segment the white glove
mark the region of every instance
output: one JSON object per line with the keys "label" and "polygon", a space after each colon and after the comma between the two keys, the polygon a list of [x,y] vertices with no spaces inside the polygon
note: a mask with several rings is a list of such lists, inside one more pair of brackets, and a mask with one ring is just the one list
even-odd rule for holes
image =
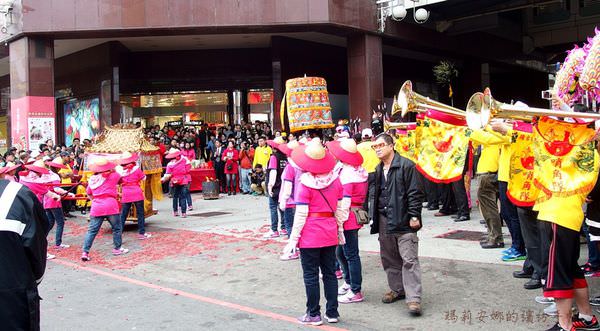
{"label": "white glove", "polygon": [[297,242],[293,240],[289,240],[287,245],[284,248],[282,252],[284,254],[289,255],[287,254],[292,254],[296,251],[297,247]]}
{"label": "white glove", "polygon": [[71,198],[75,197],[75,194],[70,192],[67,194],[69,198],[70,196]]}
{"label": "white glove", "polygon": [[57,194],[51,191],[48,191],[46,194],[48,197],[52,199],[57,201],[61,199],[60,195]]}
{"label": "white glove", "polygon": [[346,241],[345,238],[344,231],[343,229],[339,229],[338,232],[338,245],[345,245]]}
{"label": "white glove", "polygon": [[279,202],[279,206],[278,207],[280,211],[285,211],[286,207],[286,206],[285,202]]}

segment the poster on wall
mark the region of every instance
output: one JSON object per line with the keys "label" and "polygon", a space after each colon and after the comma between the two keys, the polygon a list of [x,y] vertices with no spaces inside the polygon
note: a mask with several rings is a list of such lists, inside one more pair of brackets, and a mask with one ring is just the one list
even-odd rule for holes
{"label": "poster on wall", "polygon": [[98,134],[100,130],[99,111],[99,98],[94,98],[94,99],[70,101],[64,104],[65,134],[65,145],[70,146],[75,138],[82,140],[92,138]]}
{"label": "poster on wall", "polygon": [[35,150],[39,149],[40,144],[45,143],[48,139],[54,140],[55,118],[47,118],[29,117],[28,120],[28,128],[29,150]]}

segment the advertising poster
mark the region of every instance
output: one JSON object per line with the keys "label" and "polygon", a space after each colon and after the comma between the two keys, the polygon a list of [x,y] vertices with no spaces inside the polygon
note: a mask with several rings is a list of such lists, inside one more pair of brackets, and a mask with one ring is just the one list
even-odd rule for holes
{"label": "advertising poster", "polygon": [[[29,149],[36,150],[39,148],[39,143],[33,144],[30,142],[31,136],[38,138],[39,135],[46,136],[46,140],[51,139],[55,140],[56,132],[54,122],[56,112],[54,107],[55,101],[53,97],[44,97],[28,96],[21,98],[11,100],[11,145],[15,147],[19,150]],[[45,133],[38,133],[37,126],[35,132],[30,132],[30,123],[29,119],[36,119],[32,122],[44,127]],[[39,124],[38,119],[41,119],[41,124]],[[48,123],[50,118],[53,123]],[[46,121],[46,126],[43,125],[45,119]],[[35,142],[40,141],[36,139]]]}
{"label": "advertising poster", "polygon": [[65,134],[65,145],[70,146],[75,138],[82,140],[86,139],[90,139],[97,135],[100,131],[99,108],[99,101],[98,97],[93,99],[83,100],[76,100],[68,102],[64,104]]}
{"label": "advertising poster", "polygon": [[30,117],[28,120],[28,128],[29,148],[30,150],[39,149],[40,144],[45,143],[48,139],[55,140],[54,130],[55,128],[55,118],[46,118]]}
{"label": "advertising poster", "polygon": [[7,151],[8,145],[7,136],[8,138],[7,125],[7,117],[5,116],[0,116],[0,153],[4,153]]}

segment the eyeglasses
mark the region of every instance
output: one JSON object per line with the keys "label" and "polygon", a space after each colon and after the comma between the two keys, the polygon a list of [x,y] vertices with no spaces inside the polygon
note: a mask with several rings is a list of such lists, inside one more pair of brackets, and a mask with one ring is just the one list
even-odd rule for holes
{"label": "eyeglasses", "polygon": [[377,150],[389,145],[385,143],[382,143],[378,144],[374,144],[370,147],[372,147],[372,149]]}

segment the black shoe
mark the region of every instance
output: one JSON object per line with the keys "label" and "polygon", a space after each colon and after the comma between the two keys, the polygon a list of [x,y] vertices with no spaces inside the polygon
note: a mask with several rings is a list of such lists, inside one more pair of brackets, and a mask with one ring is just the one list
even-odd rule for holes
{"label": "black shoe", "polygon": [[486,243],[481,244],[481,248],[486,249],[503,248],[504,248],[504,242],[498,243],[484,242]]}
{"label": "black shoe", "polygon": [[235,191],[233,191],[233,195],[236,195],[238,193]]}
{"label": "black shoe", "polygon": [[593,316],[592,320],[588,322],[584,320],[585,319],[579,317],[579,314],[573,316],[572,320],[573,324],[573,328],[577,330],[600,330],[600,324],[595,316]]}
{"label": "black shoe", "polygon": [[514,271],[513,274],[512,274],[514,278],[523,278],[523,279],[527,278],[527,279],[531,278],[532,274],[530,273],[528,273],[522,270],[518,271]]}
{"label": "black shoe", "polygon": [[426,209],[431,211],[436,210],[440,209],[439,208],[439,206],[431,205],[432,206],[427,206]]}
{"label": "black shoe", "polygon": [[481,225],[482,224],[486,224],[486,221],[483,219],[479,221]]}
{"label": "black shoe", "polygon": [[530,290],[535,289],[542,288],[543,285],[539,279],[530,279],[529,281],[524,284],[524,288]]}
{"label": "black shoe", "polygon": [[461,216],[456,218],[455,217],[454,222],[461,222],[470,220],[470,217],[466,216]]}
{"label": "black shoe", "polygon": [[231,192],[227,192],[227,195],[230,196],[231,196]]}

